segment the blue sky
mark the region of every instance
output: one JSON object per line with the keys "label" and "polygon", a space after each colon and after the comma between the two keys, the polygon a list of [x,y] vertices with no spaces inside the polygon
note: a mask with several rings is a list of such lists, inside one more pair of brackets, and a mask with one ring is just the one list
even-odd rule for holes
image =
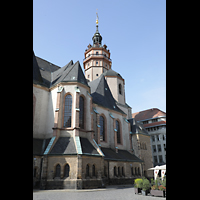
{"label": "blue sky", "polygon": [[101,44],[106,44],[111,53],[112,65],[112,69],[118,72],[125,80],[125,85],[126,101],[132,108],[132,112],[136,112],[152,108],[158,108],[166,112],[166,0],[103,0],[99,1],[89,0],[33,0],[33,48],[35,55],[61,67],[65,66],[71,59],[75,63],[78,59],[83,69],[83,61],[85,49],[89,43],[92,44],[92,37],[96,30],[96,9],[98,9],[99,23],[99,31],[103,38]]}

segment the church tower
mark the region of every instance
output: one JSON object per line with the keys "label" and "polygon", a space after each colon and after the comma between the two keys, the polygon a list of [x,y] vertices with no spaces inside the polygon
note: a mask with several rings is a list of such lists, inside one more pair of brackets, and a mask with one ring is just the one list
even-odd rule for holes
{"label": "church tower", "polygon": [[101,74],[111,69],[112,62],[110,58],[110,52],[109,50],[105,44],[102,47],[102,37],[98,29],[98,16],[97,14],[96,25],[96,31],[93,37],[92,36],[93,44],[93,45],[90,44],[86,47],[88,47],[85,51],[84,55],[85,57],[83,63],[84,68],[85,72],[85,77],[90,81],[92,81],[99,77]]}

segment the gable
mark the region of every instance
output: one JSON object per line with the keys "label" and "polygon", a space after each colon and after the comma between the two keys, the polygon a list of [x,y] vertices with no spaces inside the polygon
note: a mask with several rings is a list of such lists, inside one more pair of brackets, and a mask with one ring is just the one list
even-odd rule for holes
{"label": "gable", "polygon": [[102,106],[119,112],[123,114],[125,114],[117,105],[115,100],[112,95],[112,94],[103,74],[101,74],[101,76],[93,81],[92,81],[88,83],[91,89],[91,95],[93,98],[93,103],[95,103]]}

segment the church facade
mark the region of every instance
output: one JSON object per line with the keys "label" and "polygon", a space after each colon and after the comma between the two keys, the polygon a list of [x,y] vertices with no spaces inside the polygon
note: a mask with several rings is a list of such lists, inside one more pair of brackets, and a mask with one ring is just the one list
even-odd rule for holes
{"label": "church facade", "polygon": [[150,142],[150,136],[143,126],[132,118],[132,108],[126,103],[125,96],[125,82],[123,77],[112,69],[112,61],[110,57],[110,52],[106,45],[102,45],[102,37],[98,30],[98,23],[93,39],[93,45],[89,44],[84,54],[85,57],[83,63],[84,73],[78,60],[75,64],[72,60],[62,68],[38,57],[33,53],[33,186],[45,189],[79,189],[104,187],[109,184],[132,184],[135,178],[144,176],[149,177],[153,176],[152,172],[146,169],[153,167]]}

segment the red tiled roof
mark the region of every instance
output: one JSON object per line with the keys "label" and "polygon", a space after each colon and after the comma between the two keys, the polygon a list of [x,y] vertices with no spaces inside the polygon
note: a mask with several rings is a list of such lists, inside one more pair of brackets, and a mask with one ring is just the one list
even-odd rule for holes
{"label": "red tiled roof", "polygon": [[137,122],[138,121],[147,119],[154,118],[160,116],[166,116],[166,113],[162,111],[157,108],[152,108],[150,109],[138,112],[132,114],[132,118],[135,118]]}
{"label": "red tiled roof", "polygon": [[158,121],[160,122],[156,122],[145,124],[142,125],[146,128],[157,125],[162,124],[166,124],[166,121]]}

